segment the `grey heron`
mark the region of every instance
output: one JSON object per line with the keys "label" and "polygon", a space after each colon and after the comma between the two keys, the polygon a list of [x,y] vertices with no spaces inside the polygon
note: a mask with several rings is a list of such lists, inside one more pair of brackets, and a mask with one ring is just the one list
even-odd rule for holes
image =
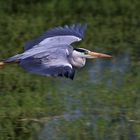
{"label": "grey heron", "polygon": [[18,62],[20,66],[24,68],[27,71],[31,73],[39,74],[43,75],[56,76],[66,77],[72,79],[74,78],[75,70],[73,69],[78,68],[80,68],[84,66],[86,62],[86,58],[112,57],[111,56],[106,54],[94,52],[92,52],[86,49],[82,48],[74,48],[70,45],[74,42],[80,41],[83,39],[85,28],[86,30],[86,24],[73,24],[71,25],[66,25],[62,27],[61,26],[54,28],[48,30],[38,37],[32,40],[26,42],[24,48],[24,52],[20,54],[17,54],[4,60],[0,61],[0,65],[3,65],[15,62]]}

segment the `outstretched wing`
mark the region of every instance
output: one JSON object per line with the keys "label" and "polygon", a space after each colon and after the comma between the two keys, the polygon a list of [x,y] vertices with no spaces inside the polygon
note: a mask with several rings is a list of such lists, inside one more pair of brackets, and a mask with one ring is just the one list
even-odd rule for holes
{"label": "outstretched wing", "polygon": [[20,60],[20,64],[23,68],[29,72],[44,75],[57,76],[66,77],[72,79],[74,78],[74,70],[71,64],[69,63],[68,58],[69,52],[67,48],[68,47],[56,47],[54,50],[54,48],[49,51],[48,49],[46,52],[42,52],[30,57],[23,59]]}
{"label": "outstretched wing", "polygon": [[73,24],[69,26],[67,25],[66,25],[63,27],[60,26],[52,29],[50,29],[35,39],[33,40],[31,40],[25,43],[24,49],[27,50],[32,48],[33,47],[44,46],[57,45],[65,44],[69,45],[74,42],[79,41],[83,38],[84,32],[86,28],[86,24]]}

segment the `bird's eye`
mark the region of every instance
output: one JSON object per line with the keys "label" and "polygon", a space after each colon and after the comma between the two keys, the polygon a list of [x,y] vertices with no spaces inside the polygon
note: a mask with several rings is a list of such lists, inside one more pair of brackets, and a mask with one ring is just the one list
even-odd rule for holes
{"label": "bird's eye", "polygon": [[84,54],[87,55],[88,53],[88,51],[85,51]]}

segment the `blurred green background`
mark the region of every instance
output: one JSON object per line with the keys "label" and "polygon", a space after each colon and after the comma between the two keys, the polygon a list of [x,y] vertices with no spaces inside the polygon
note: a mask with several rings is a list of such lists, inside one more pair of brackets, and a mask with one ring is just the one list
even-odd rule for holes
{"label": "blurred green background", "polygon": [[24,42],[37,36],[49,28],[67,24],[78,23],[87,23],[88,27],[83,41],[75,44],[74,47],[81,47],[101,52],[108,53],[113,55],[113,59],[98,59],[88,61],[86,67],[76,72],[74,81],[63,78],[55,78],[29,74],[15,64],[0,68],[0,140],[140,140],[140,0],[134,0],[61,0],[0,0],[0,59],[6,58],[22,51]]}

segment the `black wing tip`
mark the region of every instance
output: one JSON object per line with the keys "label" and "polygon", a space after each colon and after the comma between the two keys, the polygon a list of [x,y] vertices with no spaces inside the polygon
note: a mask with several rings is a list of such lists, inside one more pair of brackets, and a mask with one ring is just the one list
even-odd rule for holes
{"label": "black wing tip", "polygon": [[63,67],[63,72],[58,74],[57,76],[61,77],[65,77],[70,79],[73,80],[74,78],[75,72],[76,71],[68,66],[64,66],[66,67]]}
{"label": "black wing tip", "polygon": [[76,24],[66,25],[65,24],[64,28],[67,27],[72,28],[72,29],[76,34],[74,35],[76,35],[82,39],[84,37],[84,33],[87,27],[87,23],[74,23]]}
{"label": "black wing tip", "polygon": [[66,77],[72,80],[74,79],[75,71],[76,70],[69,68],[71,67],[66,67],[66,69],[65,67],[66,71],[64,75]]}
{"label": "black wing tip", "polygon": [[69,77],[72,81],[74,79],[75,71],[74,69],[73,69]]}

